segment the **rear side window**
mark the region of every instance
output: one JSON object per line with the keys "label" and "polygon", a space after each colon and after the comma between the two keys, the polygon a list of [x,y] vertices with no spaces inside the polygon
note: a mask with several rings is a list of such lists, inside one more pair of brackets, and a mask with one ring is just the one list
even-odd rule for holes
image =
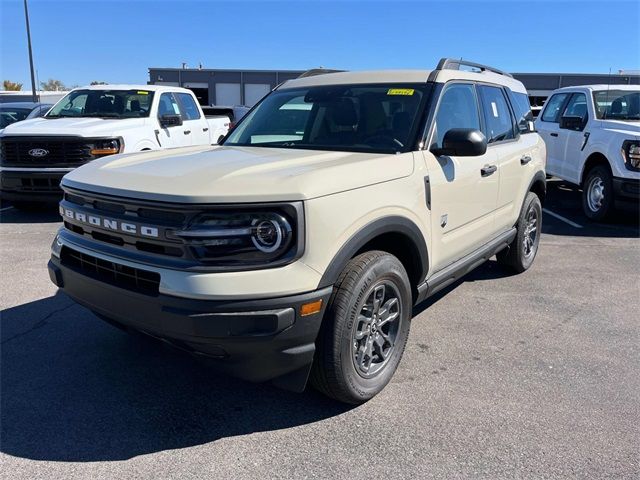
{"label": "rear side window", "polygon": [[480,122],[475,89],[473,85],[469,84],[459,84],[455,83],[447,86],[441,97],[435,121],[435,129],[432,143],[432,147],[441,148],[444,137],[447,131],[456,128],[463,128],[480,129]]}
{"label": "rear side window", "polygon": [[529,133],[533,131],[530,127],[530,124],[533,120],[533,116],[528,96],[523,93],[508,91],[511,99],[511,103],[515,113],[518,129],[522,133]]}
{"label": "rear side window", "polygon": [[565,101],[569,94],[567,93],[559,93],[554,95],[548,100],[547,100],[545,108],[541,118],[543,120],[541,121],[559,123],[560,111]]}
{"label": "rear side window", "polygon": [[485,122],[485,133],[488,143],[494,143],[515,138],[513,118],[503,90],[502,88],[483,85],[478,85]]}
{"label": "rear side window", "polygon": [[190,94],[184,93],[174,93],[180,103],[181,104],[185,120],[195,120],[200,118],[200,112],[193,98]]}

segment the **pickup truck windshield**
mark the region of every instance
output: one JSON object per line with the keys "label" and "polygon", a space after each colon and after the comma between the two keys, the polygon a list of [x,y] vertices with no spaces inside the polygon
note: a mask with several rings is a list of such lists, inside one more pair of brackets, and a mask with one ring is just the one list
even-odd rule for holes
{"label": "pickup truck windshield", "polygon": [[121,118],[130,118],[149,117],[154,92],[145,90],[99,90],[87,89],[72,91],[53,107],[44,118],[76,117]]}
{"label": "pickup truck windshield", "polygon": [[628,91],[611,89],[613,90],[594,91],[593,95],[596,108],[596,115],[598,119],[625,120],[640,120],[640,91]]}
{"label": "pickup truck windshield", "polygon": [[291,148],[380,153],[402,152],[411,150],[426,93],[426,85],[336,85],[277,90],[269,95],[245,117],[223,144],[227,146],[254,146],[278,148]]}

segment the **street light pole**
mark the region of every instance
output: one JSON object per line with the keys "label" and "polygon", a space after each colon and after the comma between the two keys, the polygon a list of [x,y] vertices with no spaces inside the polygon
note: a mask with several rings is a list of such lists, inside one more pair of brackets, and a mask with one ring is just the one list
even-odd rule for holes
{"label": "street light pole", "polygon": [[32,87],[32,101],[37,103],[37,98],[36,89],[34,69],[33,62],[32,49],[31,42],[30,29],[29,18],[28,13],[27,0],[24,0],[24,5],[26,25],[28,44],[29,57],[30,67],[31,83]]}

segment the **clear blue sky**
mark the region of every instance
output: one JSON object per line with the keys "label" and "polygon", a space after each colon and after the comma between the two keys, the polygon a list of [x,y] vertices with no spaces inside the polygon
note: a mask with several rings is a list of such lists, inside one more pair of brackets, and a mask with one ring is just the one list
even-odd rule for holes
{"label": "clear blue sky", "polygon": [[[183,61],[193,68],[200,62],[210,68],[281,69],[304,69],[319,66],[347,69],[409,68],[432,68],[441,56],[463,57],[513,72],[560,72],[605,73],[622,69],[640,69],[640,1],[446,1],[401,2],[397,1],[285,1],[281,2],[217,1],[60,1],[30,0],[29,4],[35,65],[41,81],[55,77],[68,85],[88,83],[93,80],[129,83],[147,83],[149,67],[178,67]],[[29,89],[29,72],[22,0],[0,0],[0,78],[20,82]]]}

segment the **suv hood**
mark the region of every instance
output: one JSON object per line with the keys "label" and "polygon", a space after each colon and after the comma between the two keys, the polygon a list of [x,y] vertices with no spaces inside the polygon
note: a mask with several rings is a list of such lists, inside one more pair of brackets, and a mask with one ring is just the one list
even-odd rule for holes
{"label": "suv hood", "polygon": [[55,135],[67,135],[87,137],[102,136],[117,136],[121,135],[123,130],[143,126],[146,118],[113,119],[108,119],[85,117],[78,118],[56,118],[52,119],[38,118],[23,121],[15,123],[6,127],[2,133],[7,136],[12,135],[40,135],[44,136]]}
{"label": "suv hood", "polygon": [[63,185],[74,188],[98,193],[157,201],[195,203],[218,203],[297,200],[309,199],[400,178],[412,174],[414,164],[412,152],[396,155],[256,147],[236,147],[200,146],[120,155],[94,161],[64,176]]}

